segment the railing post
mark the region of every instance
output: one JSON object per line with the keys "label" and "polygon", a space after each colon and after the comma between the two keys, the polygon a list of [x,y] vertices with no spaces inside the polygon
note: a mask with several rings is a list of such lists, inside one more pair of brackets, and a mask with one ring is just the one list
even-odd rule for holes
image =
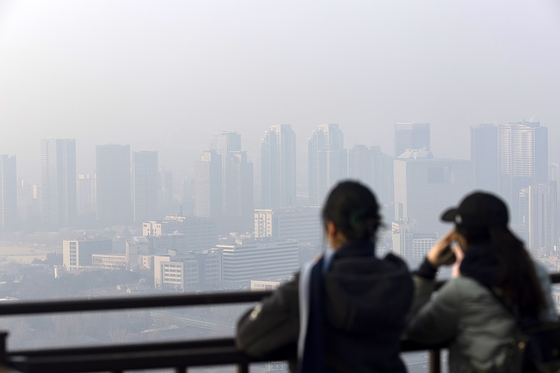
{"label": "railing post", "polygon": [[441,373],[441,350],[437,349],[439,350],[430,350],[429,353],[429,372],[432,373]]}
{"label": "railing post", "polygon": [[9,334],[7,331],[0,331],[0,364],[4,364],[7,360],[7,338]]}
{"label": "railing post", "polygon": [[249,373],[249,364],[247,363],[241,363],[237,365],[237,373]]}

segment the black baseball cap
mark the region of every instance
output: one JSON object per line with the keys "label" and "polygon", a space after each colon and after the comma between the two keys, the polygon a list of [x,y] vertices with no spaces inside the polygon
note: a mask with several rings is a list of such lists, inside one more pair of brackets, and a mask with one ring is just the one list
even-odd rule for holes
{"label": "black baseball cap", "polygon": [[483,192],[474,192],[463,199],[458,207],[446,210],[441,216],[441,220],[447,222],[453,222],[457,225],[471,225],[494,226],[507,226],[509,218],[508,208],[504,202],[498,197],[492,194]]}

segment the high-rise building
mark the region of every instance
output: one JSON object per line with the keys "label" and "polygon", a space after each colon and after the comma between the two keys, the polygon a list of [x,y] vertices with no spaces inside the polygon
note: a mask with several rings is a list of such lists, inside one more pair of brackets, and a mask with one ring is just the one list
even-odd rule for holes
{"label": "high-rise building", "polygon": [[222,212],[222,164],[221,157],[215,150],[206,150],[203,153],[200,161],[196,162],[195,167],[195,215],[199,217],[213,218],[216,222],[221,218]]}
{"label": "high-rise building", "polygon": [[331,187],[341,180],[347,177],[347,153],[344,147],[343,134],[338,124],[322,124],[317,127],[308,142],[309,182],[309,206],[318,206],[322,205],[323,201]]}
{"label": "high-rise building", "polygon": [[261,208],[291,207],[296,205],[296,137],[294,132],[289,124],[271,126],[261,141],[261,191],[262,195]]}
{"label": "high-rise building", "polygon": [[442,235],[449,227],[439,222],[439,217],[444,210],[455,205],[468,193],[473,190],[473,178],[472,165],[470,161],[449,159],[435,159],[429,151],[423,150],[407,150],[394,161],[395,189],[394,194],[395,220],[405,220],[414,225],[417,232],[436,232]]}
{"label": "high-rise building", "polygon": [[470,157],[473,164],[474,178],[474,184],[475,188],[499,194],[500,188],[499,157],[498,144],[499,146],[498,135],[498,127],[493,124],[481,124],[470,127]]}
{"label": "high-rise building", "polygon": [[42,140],[41,153],[41,209],[42,223],[47,226],[53,228],[70,225],[75,221],[77,200],[76,189],[76,144],[74,139],[55,139],[53,140]]}
{"label": "high-rise building", "polygon": [[157,181],[158,179],[158,217],[163,217],[177,212],[178,210],[172,211],[173,207],[173,173],[165,169],[165,167],[161,167],[159,170]]}
{"label": "high-rise building", "polygon": [[38,226],[40,222],[39,186],[36,184],[27,183],[24,179],[18,182],[17,199],[17,211],[18,209],[17,217],[19,222],[26,224],[31,224],[34,226]]}
{"label": "high-rise building", "polygon": [[524,122],[500,124],[498,128],[499,154],[500,192],[511,206],[512,222],[514,226],[519,224],[520,215],[519,206],[519,191],[531,185],[544,184],[548,183],[548,129],[541,126],[539,122]]}
{"label": "high-rise building", "polygon": [[228,231],[233,232],[248,232],[252,231],[253,223],[254,201],[253,186],[253,164],[247,160],[247,153],[240,151],[230,152],[228,159],[226,200],[227,200],[225,215],[220,225]]}
{"label": "high-rise building", "polygon": [[546,254],[550,254],[555,251],[559,241],[558,232],[558,199],[557,184],[554,180],[546,184],[531,185],[526,188],[521,189],[519,194],[520,200],[520,205],[521,227],[528,243],[528,247],[533,251],[537,253],[541,252]]}
{"label": "high-rise building", "polygon": [[348,176],[349,178],[358,180],[370,187],[374,192],[382,204],[391,204],[393,201],[393,158],[383,154],[379,146],[368,147],[364,145],[356,145],[348,151]]}
{"label": "high-rise building", "polygon": [[133,153],[133,182],[134,191],[133,195],[134,201],[134,219],[135,223],[139,223],[156,219],[158,214],[158,153],[155,151],[142,151]]}
{"label": "high-rise building", "polygon": [[179,215],[194,215],[195,207],[195,180],[191,178],[186,177],[182,179],[181,190],[181,203]]}
{"label": "high-rise building", "polygon": [[96,147],[96,163],[97,199],[97,219],[105,225],[126,225],[131,223],[133,219],[132,210],[131,166],[130,145],[100,145]]}
{"label": "high-rise building", "polygon": [[222,196],[221,200],[222,206],[222,215],[226,215],[227,207],[228,201],[227,203],[228,178],[228,165],[230,162],[229,157],[232,151],[233,152],[241,151],[241,135],[235,132],[221,131],[216,133],[211,143],[210,149],[214,150],[221,158],[221,192]]}
{"label": "high-rise building", "polygon": [[399,157],[404,152],[408,149],[423,149],[430,150],[430,123],[395,123],[395,143],[394,147],[395,153],[395,157]]}
{"label": "high-rise building", "polygon": [[96,183],[95,174],[93,173],[91,174],[82,174],[78,175],[77,188],[77,214],[81,216],[94,215],[97,207],[96,200]]}
{"label": "high-rise building", "polygon": [[0,229],[14,229],[17,223],[18,211],[17,200],[18,198],[16,160],[16,156],[0,155]]}
{"label": "high-rise building", "polygon": [[230,132],[219,132],[215,137],[212,143],[213,149],[204,151],[201,161],[197,162],[195,166],[196,179],[195,216],[212,218],[217,222],[219,231],[223,233],[232,232],[247,232],[252,230],[253,222],[253,165],[248,161],[246,153],[240,150],[241,146],[239,134]]}

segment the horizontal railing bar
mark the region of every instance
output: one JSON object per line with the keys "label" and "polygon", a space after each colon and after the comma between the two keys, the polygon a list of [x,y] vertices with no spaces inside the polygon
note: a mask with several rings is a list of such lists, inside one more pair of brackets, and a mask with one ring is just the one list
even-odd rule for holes
{"label": "horizontal railing bar", "polygon": [[[67,348],[63,347],[59,348],[27,350],[19,350],[9,351],[8,355],[12,357],[18,356],[33,357],[51,357],[69,355],[81,355],[123,353],[149,351],[176,350],[189,349],[200,349],[230,347],[235,347],[235,340],[232,338],[220,338],[216,339],[209,339],[152,343],[141,343],[94,346],[88,346]],[[401,351],[406,352],[442,348],[446,345],[428,345],[407,340],[403,340],[401,344]]]}
{"label": "horizontal railing bar", "polygon": [[220,338],[218,339],[204,339],[198,340],[182,341],[143,343],[122,344],[110,345],[71,347],[62,347],[45,349],[17,350],[9,351],[9,356],[21,356],[32,357],[74,355],[114,353],[122,353],[146,351],[172,350],[198,348],[231,347],[235,345],[233,338]]}
{"label": "horizontal railing bar", "polygon": [[256,302],[260,301],[264,297],[270,295],[271,291],[262,291],[254,292],[244,291],[242,292],[231,292],[196,294],[166,295],[118,298],[42,301],[20,302],[3,302],[0,306],[0,316],[57,313],[88,312],[114,310],[139,309],[175,307],[218,305]]}
{"label": "horizontal railing bar", "polygon": [[[237,350],[233,338],[201,341],[190,341],[189,347],[184,343],[163,343],[168,348],[162,349],[155,343],[136,345],[137,350],[124,351],[133,345],[114,346],[111,351],[105,351],[105,347],[89,347],[60,350],[53,349],[38,351],[15,351],[8,354],[9,364],[20,371],[28,373],[39,372],[87,372],[144,369],[170,368],[181,366],[187,367],[217,365],[232,365],[271,361],[285,361],[295,357],[295,349],[293,356],[283,355],[271,355],[259,358],[250,357]],[[444,345],[424,345],[404,340],[400,348],[404,352],[431,350],[444,348]]]}
{"label": "horizontal railing bar", "polygon": [[[108,298],[94,299],[16,302],[3,302],[0,306],[0,316],[58,313],[85,312],[116,310],[157,308],[174,307],[219,305],[257,302],[270,295],[272,291],[259,291],[255,292],[243,291],[225,292],[195,294],[166,295],[118,298]],[[552,283],[560,283],[560,272],[550,275]],[[443,285],[446,281],[437,281],[436,287]]]}

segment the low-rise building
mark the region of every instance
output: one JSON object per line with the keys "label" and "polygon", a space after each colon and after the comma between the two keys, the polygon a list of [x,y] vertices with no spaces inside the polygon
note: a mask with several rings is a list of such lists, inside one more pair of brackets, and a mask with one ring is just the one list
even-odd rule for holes
{"label": "low-rise building", "polygon": [[320,209],[317,207],[302,207],[300,208],[255,209],[254,218],[254,235],[255,239],[263,239],[296,240],[301,244],[321,242],[323,236],[320,215]]}
{"label": "low-rise building", "polygon": [[225,245],[217,245],[216,248],[222,250],[222,276],[224,283],[229,284],[249,285],[251,280],[256,278],[264,280],[275,280],[288,277],[298,270],[299,266],[299,256],[298,241],[294,240],[271,240],[269,241],[248,241],[250,242],[239,241],[235,244]]}
{"label": "low-rise building", "polygon": [[94,267],[106,269],[126,269],[128,265],[127,257],[124,255],[97,254],[96,254],[92,254],[92,266]]}
{"label": "low-rise building", "polygon": [[196,259],[193,255],[188,255],[184,256],[154,256],[153,262],[154,264],[154,287],[160,289],[172,289],[180,291],[195,290],[198,288],[199,280],[198,263]]}
{"label": "low-rise building", "polygon": [[92,254],[107,254],[112,252],[112,239],[81,239],[79,240],[63,240],[63,266],[68,271],[81,269],[92,265]]}

